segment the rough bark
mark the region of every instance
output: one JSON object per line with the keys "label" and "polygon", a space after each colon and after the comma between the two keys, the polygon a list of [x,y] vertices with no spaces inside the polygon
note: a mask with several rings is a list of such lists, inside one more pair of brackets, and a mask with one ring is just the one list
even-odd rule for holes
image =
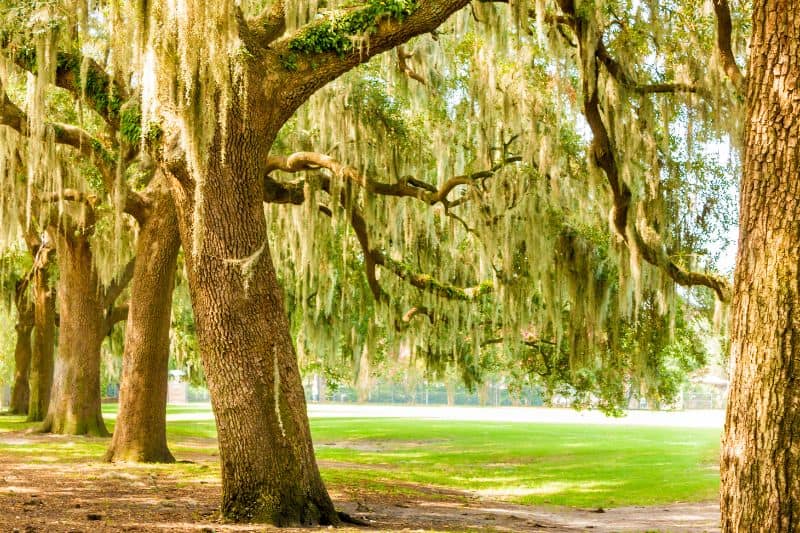
{"label": "rough bark", "polygon": [[52,392],[47,415],[40,431],[62,434],[108,436],[101,413],[100,378],[100,354],[102,342],[106,332],[105,307],[97,276],[89,243],[85,237],[78,232],[64,231],[53,231],[56,243],[59,272],[58,295],[60,322],[58,356],[56,360]]}
{"label": "rough bark", "polygon": [[37,249],[31,285],[33,298],[34,321],[32,355],[29,377],[30,395],[27,420],[33,422],[43,421],[46,416],[50,400],[54,369],[55,329],[55,291],[50,285],[51,257],[55,251],[48,244]]}
{"label": "rough bark", "polygon": [[29,389],[28,380],[32,349],[31,344],[31,333],[33,328],[27,317],[20,316],[15,327],[17,336],[15,347],[15,367],[14,380],[9,412],[13,414],[27,414],[29,398]]}
{"label": "rough bark", "polygon": [[152,187],[151,209],[141,224],[135,256],[147,259],[136,262],[131,283],[131,298],[125,336],[120,404],[112,441],[105,457],[108,461],[156,462],[173,462],[174,458],[167,447],[166,432],[166,410],[168,379],[169,333],[171,322],[171,308],[177,257],[180,245],[174,203],[160,176]]}
{"label": "rough bark", "polygon": [[800,530],[800,392],[797,384],[800,368],[800,169],[800,4],[792,0],[759,0],[754,2],[751,56],[747,87],[744,168],[741,189],[740,232],[732,313],[732,358],[733,376],[721,460],[722,487],[721,500],[723,532],[791,532]]}
{"label": "rough bark", "polygon": [[[269,522],[278,525],[338,523],[338,517],[321,479],[313,452],[301,379],[283,301],[270,254],[262,202],[264,173],[269,147],[278,128],[246,127],[236,107],[230,111],[223,157],[222,139],[217,134],[203,181],[202,250],[193,250],[194,183],[175,180],[174,193],[182,242],[186,251],[187,271],[204,370],[212,400],[218,432],[223,490],[222,514],[236,521]],[[248,125],[267,123],[256,107],[248,112]]]}
{"label": "rough bark", "polygon": [[[299,54],[297,69],[285,69],[284,58],[291,52],[293,37],[274,42],[253,42],[265,34],[241,27],[248,54],[243,54],[242,85],[248,87],[244,101],[238,100],[237,91],[231,96],[225,127],[217,131],[202,170],[188,173],[185,159],[173,155],[172,145],[165,152],[165,166],[173,172],[173,189],[182,243],[186,250],[188,277],[202,358],[218,429],[223,487],[222,514],[234,520],[268,522],[279,525],[336,523],[340,521],[319,475],[311,441],[303,390],[281,291],[272,262],[262,202],[269,150],[280,128],[316,90],[369,58],[439,26],[454,12],[468,4],[468,0],[438,0],[423,3],[402,21],[381,20],[370,37],[369,47],[357,47],[343,55],[334,51]],[[202,244],[195,249],[194,223]]]}

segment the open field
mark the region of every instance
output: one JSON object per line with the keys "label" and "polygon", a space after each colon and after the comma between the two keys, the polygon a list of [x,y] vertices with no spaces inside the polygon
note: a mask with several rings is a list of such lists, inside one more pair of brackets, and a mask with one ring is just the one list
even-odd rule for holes
{"label": "open field", "polygon": [[[424,527],[433,529],[578,531],[590,525],[593,531],[711,531],[716,524],[718,428],[622,425],[535,423],[444,420],[432,417],[395,418],[363,417],[314,417],[312,408],[312,427],[322,473],[338,506],[387,530]],[[0,510],[0,529],[32,527],[50,531],[146,530],[199,530],[203,527],[231,529],[214,522],[219,489],[217,452],[213,419],[205,406],[171,406],[169,429],[171,448],[180,463],[173,465],[108,465],[97,462],[108,442],[102,439],[56,437],[25,433],[31,426],[14,417],[0,417]],[[112,419],[114,406],[105,408]],[[87,522],[89,513],[100,519]]]}

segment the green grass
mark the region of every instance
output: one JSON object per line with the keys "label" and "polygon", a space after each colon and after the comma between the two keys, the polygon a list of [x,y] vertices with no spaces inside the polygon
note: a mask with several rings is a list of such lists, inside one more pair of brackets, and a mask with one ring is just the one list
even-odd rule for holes
{"label": "green grass", "polygon": [[[429,489],[453,489],[525,504],[548,504],[587,508],[662,504],[716,499],[719,487],[717,461],[719,442],[719,430],[577,425],[428,421],[422,420],[312,418],[312,431],[324,479],[335,491],[430,495]],[[0,444],[0,454],[26,454],[35,462],[77,461],[100,457],[107,442],[96,439],[74,439],[28,445]],[[170,421],[168,430],[171,447],[180,460],[181,453],[204,453],[214,460],[215,445],[212,440],[216,434],[213,421]],[[0,432],[30,428],[17,417],[0,417]],[[208,413],[191,407],[169,407],[169,414],[191,415]],[[105,413],[114,413],[115,406],[104,406]]]}

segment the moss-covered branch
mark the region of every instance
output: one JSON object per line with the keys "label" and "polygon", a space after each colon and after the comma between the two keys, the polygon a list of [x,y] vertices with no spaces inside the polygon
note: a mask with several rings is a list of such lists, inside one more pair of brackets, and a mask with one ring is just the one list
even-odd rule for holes
{"label": "moss-covered branch", "polygon": [[510,164],[520,162],[521,158],[516,156],[507,158],[488,169],[470,174],[450,178],[439,188],[415,178],[407,178],[403,181],[392,183],[381,182],[364,175],[354,168],[343,164],[327,155],[311,152],[298,152],[288,156],[271,156],[267,163],[267,174],[277,170],[292,173],[323,168],[328,170],[335,177],[347,180],[363,188],[366,192],[383,196],[404,197],[416,199],[430,205],[441,203],[448,207],[452,205],[448,198],[451,192],[460,186],[471,186],[479,180],[490,178],[503,167]]}
{"label": "moss-covered branch", "polygon": [[361,5],[309,23],[293,34],[274,42],[268,50],[264,67],[269,71],[283,71],[282,75],[276,77],[275,93],[287,119],[297,108],[315,92],[354,67],[419,35],[433,31],[454,13],[467,5],[470,0],[368,0]]}
{"label": "moss-covered branch", "polygon": [[[119,80],[112,79],[99,63],[92,59],[76,53],[58,52],[57,56],[56,75],[55,84],[73,94],[75,98],[81,99],[107,123],[115,131],[119,129],[121,121],[121,113],[123,106],[128,99],[127,90]],[[35,73],[38,68],[35,48],[31,47],[19,48],[14,55],[14,60],[17,65],[25,70]]]}
{"label": "moss-covered branch", "polygon": [[727,0],[713,0],[714,9],[716,17],[717,27],[717,50],[720,57],[723,69],[734,85],[740,95],[744,95],[746,88],[746,79],[739,68],[732,50],[732,23],[730,7]]}
{"label": "moss-covered branch", "polygon": [[[108,192],[114,191],[116,184],[117,155],[96,138],[83,129],[74,125],[54,122],[49,122],[48,127],[52,128],[55,143],[71,147],[93,164],[100,174],[105,188]],[[10,100],[0,83],[0,125],[7,126],[18,132],[21,136],[28,136],[28,117],[19,107]],[[138,193],[126,190],[124,210],[138,219],[144,212],[146,202]]]}
{"label": "moss-covered branch", "polygon": [[[711,273],[689,271],[671,259],[663,249],[660,237],[654,230],[647,231],[647,239],[642,235],[642,231],[635,222],[631,222],[630,212],[633,201],[632,191],[622,178],[618,162],[621,156],[603,116],[609,111],[601,109],[598,62],[603,63],[603,58],[598,56],[604,49],[602,33],[596,42],[586,42],[586,37],[593,34],[585,29],[591,23],[580,16],[575,7],[574,3],[568,0],[562,0],[560,4],[565,15],[571,18],[573,29],[581,50],[594,50],[595,54],[584,60],[589,62],[582,66],[583,80],[583,111],[593,135],[591,154],[595,164],[605,175],[612,193],[614,210],[613,223],[617,232],[624,241],[647,262],[661,269],[676,283],[687,286],[699,285],[711,288],[722,302],[729,302],[731,297],[731,288],[728,280]],[[612,78],[623,76],[621,67],[607,59],[606,66],[612,70]],[[583,52],[579,55],[584,58]]]}

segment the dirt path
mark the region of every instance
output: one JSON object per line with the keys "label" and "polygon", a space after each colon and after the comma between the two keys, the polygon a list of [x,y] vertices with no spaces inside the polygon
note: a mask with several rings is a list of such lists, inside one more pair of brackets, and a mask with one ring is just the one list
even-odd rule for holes
{"label": "dirt path", "polygon": [[[68,450],[75,439],[52,436],[5,433],[0,436],[0,442],[19,445],[18,452],[0,455],[0,532],[70,532],[167,531],[171,532],[266,531],[272,528],[241,526],[220,523],[217,517],[217,507],[220,490],[217,471],[218,465],[213,457],[197,455],[190,464],[166,465],[113,465],[96,462],[79,455],[65,460],[65,453],[50,457],[45,453],[30,455],[30,447],[45,444]],[[539,531],[551,533],[571,532],[654,531],[687,532],[717,531],[718,509],[715,504],[685,504],[654,507],[632,507],[612,509],[601,512],[563,508],[538,508],[516,505],[477,497],[467,492],[415,486],[413,496],[395,495],[355,494],[351,487],[342,492],[334,485],[331,492],[338,508],[371,524],[370,528],[344,529],[339,531],[398,531],[421,530],[448,531]]]}

